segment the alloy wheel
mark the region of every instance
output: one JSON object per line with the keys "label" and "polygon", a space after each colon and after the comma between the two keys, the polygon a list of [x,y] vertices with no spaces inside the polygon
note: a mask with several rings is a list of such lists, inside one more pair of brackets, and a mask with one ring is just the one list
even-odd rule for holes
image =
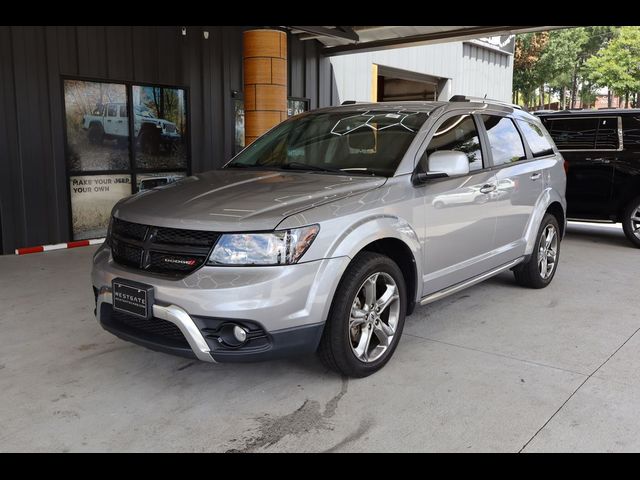
{"label": "alloy wheel", "polygon": [[366,364],[380,359],[392,344],[397,329],[400,310],[400,302],[397,284],[389,274],[382,272],[378,272],[369,276],[361,286],[352,303],[349,321],[349,333],[351,349],[356,358]]}
{"label": "alloy wheel", "polygon": [[640,204],[632,213],[630,218],[631,228],[632,231],[635,236],[640,239]]}
{"label": "alloy wheel", "polygon": [[538,259],[538,269],[542,278],[546,280],[551,276],[555,268],[558,252],[558,238],[557,231],[554,225],[549,224],[545,228],[539,242]]}

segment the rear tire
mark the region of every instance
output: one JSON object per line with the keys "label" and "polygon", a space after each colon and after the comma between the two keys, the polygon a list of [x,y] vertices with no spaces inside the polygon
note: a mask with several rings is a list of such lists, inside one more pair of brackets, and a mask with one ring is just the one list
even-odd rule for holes
{"label": "rear tire", "polygon": [[516,282],[520,285],[525,287],[538,289],[546,287],[552,280],[557,270],[557,267],[560,256],[560,230],[556,217],[549,213],[545,213],[536,238],[534,249],[529,259],[526,263],[519,265],[513,270]]}
{"label": "rear tire", "polygon": [[622,219],[623,231],[628,239],[635,247],[640,248],[640,197],[635,197],[624,210]]}
{"label": "rear tire", "polygon": [[396,348],[403,330],[407,304],[406,289],[403,275],[397,264],[389,258],[380,254],[366,251],[358,254],[353,260],[342,277],[333,300],[318,351],[319,356],[324,365],[330,369],[351,377],[366,377],[381,369],[390,359]]}

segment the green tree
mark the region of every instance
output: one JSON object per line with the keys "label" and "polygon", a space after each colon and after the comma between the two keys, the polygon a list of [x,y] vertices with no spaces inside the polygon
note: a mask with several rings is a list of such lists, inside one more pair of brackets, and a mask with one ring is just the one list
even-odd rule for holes
{"label": "green tree", "polygon": [[585,82],[585,61],[607,44],[614,34],[614,27],[603,26],[580,27],[541,32],[547,36],[537,37],[533,34],[519,35],[516,39],[516,49],[514,55],[514,90],[516,98],[521,92],[524,105],[528,108],[535,100],[535,91],[539,89],[538,105],[543,106],[545,87],[551,92],[557,92],[560,97],[561,108],[565,108],[568,99],[570,107],[575,107],[578,94],[584,93],[588,98],[593,96],[593,87],[589,82]]}
{"label": "green tree", "polygon": [[548,32],[536,32],[516,36],[516,40],[514,56],[513,87],[516,103],[519,96],[522,95],[524,106],[528,108],[534,100],[535,91],[540,82],[541,76],[540,68],[538,66],[542,53],[548,41],[549,36]]}
{"label": "green tree", "polygon": [[578,74],[580,67],[580,59],[589,37],[586,28],[572,28],[568,29],[557,30],[550,32],[548,44],[541,56],[540,65],[544,80],[552,89],[560,93],[561,108],[565,108],[567,92],[573,100],[578,80]]}
{"label": "green tree", "polygon": [[625,95],[625,107],[629,106],[629,97],[640,90],[640,27],[629,27],[620,27],[612,40],[595,55],[587,60],[585,66],[585,71],[589,79],[596,85],[603,87],[607,87],[618,95]]}

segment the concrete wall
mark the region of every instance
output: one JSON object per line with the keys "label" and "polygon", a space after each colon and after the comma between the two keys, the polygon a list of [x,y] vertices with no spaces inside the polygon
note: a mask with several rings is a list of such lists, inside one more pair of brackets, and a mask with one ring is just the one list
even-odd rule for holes
{"label": "concrete wall", "polygon": [[348,100],[371,101],[372,69],[373,64],[400,69],[417,73],[450,79],[440,96],[439,100],[447,100],[451,95],[458,94],[491,98],[504,101],[511,101],[513,65],[511,55],[503,53],[465,42],[453,42],[441,44],[394,49],[382,51],[358,53],[333,57],[331,59],[340,101]]}

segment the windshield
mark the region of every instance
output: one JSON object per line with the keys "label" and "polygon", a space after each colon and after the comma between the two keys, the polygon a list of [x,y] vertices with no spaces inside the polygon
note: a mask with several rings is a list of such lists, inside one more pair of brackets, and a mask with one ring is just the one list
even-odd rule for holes
{"label": "windshield", "polygon": [[428,116],[427,112],[377,110],[361,111],[352,111],[311,113],[285,122],[254,142],[229,163],[225,168],[253,168],[301,170],[370,175],[392,176],[409,145]]}

